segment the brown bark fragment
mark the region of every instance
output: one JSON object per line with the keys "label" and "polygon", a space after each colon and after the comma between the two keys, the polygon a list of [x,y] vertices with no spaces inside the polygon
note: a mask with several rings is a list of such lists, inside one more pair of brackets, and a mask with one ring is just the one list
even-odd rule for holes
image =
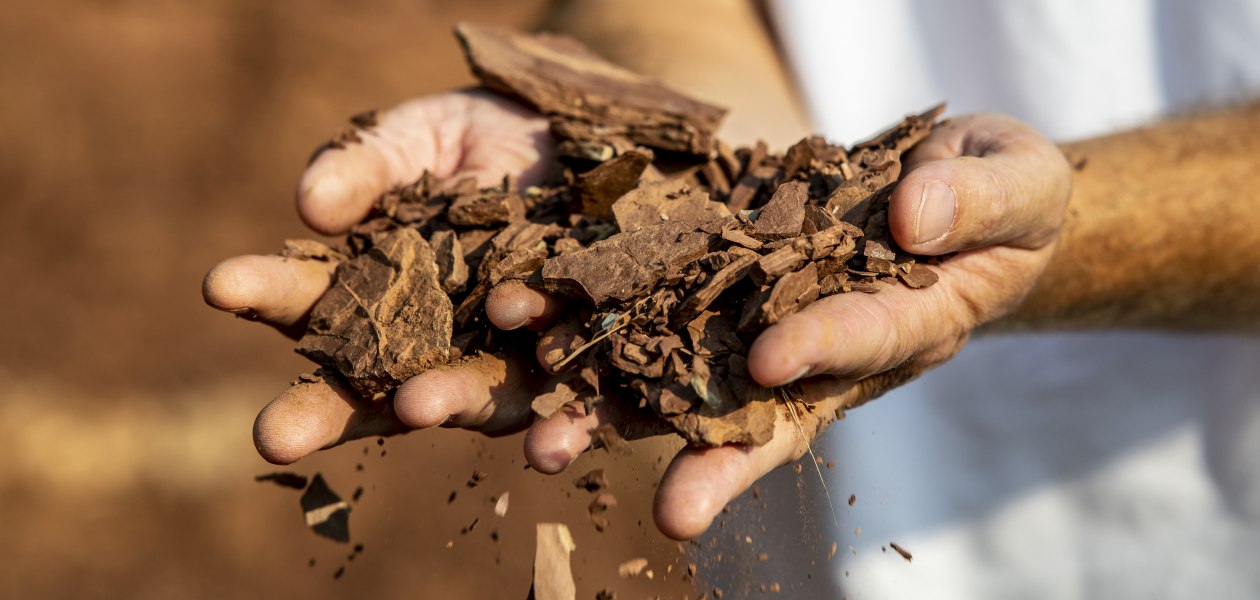
{"label": "brown bark fragment", "polygon": [[905,272],[899,270],[897,273],[898,277],[908,286],[914,289],[920,289],[935,284],[939,278],[936,272],[923,264],[914,263],[909,265],[909,271]]}
{"label": "brown bark fragment", "polygon": [[435,231],[431,236],[429,242],[433,249],[438,270],[438,279],[443,290],[450,295],[463,289],[469,277],[469,270],[464,257],[464,251],[458,236],[452,230]]}
{"label": "brown bark fragment", "polygon": [[638,185],[645,169],[650,165],[654,157],[651,151],[645,148],[629,151],[610,159],[578,176],[577,185],[581,195],[583,213],[593,218],[610,219],[613,215],[612,209],[613,203]]}
{"label": "brown bark fragment", "polygon": [[709,251],[715,237],[696,230],[693,226],[680,222],[668,222],[621,234],[594,244],[585,250],[572,254],[550,258],[543,264],[541,274],[543,284],[550,290],[581,296],[599,307],[610,300],[624,301],[646,294],[668,277],[678,276],[684,266],[696,260]]}
{"label": "brown bark fragment", "polygon": [[568,403],[578,398],[577,393],[569,386],[564,383],[557,383],[552,390],[536,396],[532,402],[531,407],[534,413],[545,419],[550,417]]}
{"label": "brown bark fragment", "polygon": [[453,201],[448,209],[447,217],[451,224],[466,227],[491,227],[521,220],[524,215],[524,206],[518,195],[491,192],[482,194],[459,196]]}
{"label": "brown bark fragment", "polygon": [[398,229],[366,254],[342,263],[336,273],[334,283],[312,310],[307,332],[298,345],[298,351],[318,363],[341,373],[358,393],[366,397],[390,390],[423,371],[447,360],[451,335],[452,313],[450,300],[440,287],[434,254],[428,243],[414,229]]}
{"label": "brown bark fragment", "polygon": [[795,237],[801,234],[805,213],[805,205],[808,199],[808,183],[799,181],[790,181],[780,185],[766,205],[760,209],[759,214],[754,224],[752,235],[763,241],[771,241]]}
{"label": "brown bark fragment", "polygon": [[553,120],[552,132],[563,138],[581,141],[622,138],[648,147],[707,157],[715,146],[714,134],[726,111],[682,95],[647,78],[619,67],[601,58],[571,38],[547,34],[528,35],[505,29],[463,23],[457,26],[456,33],[475,74],[486,87],[522,98]]}
{"label": "brown bark fragment", "polygon": [[697,225],[732,214],[725,205],[710,200],[708,194],[684,181],[675,179],[649,183],[641,183],[639,187],[626,193],[612,205],[611,209],[620,231],[631,232],[665,222],[678,222]]}

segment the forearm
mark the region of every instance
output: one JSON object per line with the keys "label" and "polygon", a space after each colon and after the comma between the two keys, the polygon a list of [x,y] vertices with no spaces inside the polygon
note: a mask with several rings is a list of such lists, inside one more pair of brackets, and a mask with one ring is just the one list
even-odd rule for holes
{"label": "forearm", "polygon": [[1076,172],[1068,215],[1052,263],[1022,304],[1010,315],[991,326],[991,330],[1141,328],[1260,331],[1260,158],[1260,103],[1244,107],[1170,120],[1145,129],[1064,145],[1069,157],[1085,159],[1084,167]]}
{"label": "forearm", "polygon": [[750,0],[696,0],[685,2],[674,0],[568,0],[558,3],[542,28],[563,33],[583,41],[601,55],[632,70],[655,77],[665,83],[701,99],[721,104],[730,109],[721,134],[732,145],[748,145],[762,138],[775,147],[785,148],[810,132],[790,80],[767,31]]}

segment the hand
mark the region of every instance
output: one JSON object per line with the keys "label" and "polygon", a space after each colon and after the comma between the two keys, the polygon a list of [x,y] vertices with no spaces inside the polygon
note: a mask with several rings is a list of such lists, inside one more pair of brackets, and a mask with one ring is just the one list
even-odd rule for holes
{"label": "hand", "polygon": [[[321,151],[306,169],[297,190],[297,210],[307,224],[321,233],[340,234],[366,216],[377,197],[392,185],[416,179],[426,168],[439,178],[477,177],[482,185],[498,184],[505,174],[516,175],[523,186],[542,180],[554,149],[546,120],[512,101],[476,90],[446,93],[410,101],[379,115],[376,126],[359,134],[363,141]],[[276,464],[289,464],[315,451],[354,439],[440,425],[466,427],[493,433],[517,431],[530,423],[530,400],[538,384],[517,361],[487,357],[460,368],[445,367],[429,371],[402,385],[392,402],[366,402],[333,382],[306,382],[289,388],[264,408],[253,426],[256,448],[265,459]],[[206,275],[202,295],[211,306],[264,322],[295,338],[303,334],[308,313],[330,284],[335,263],[288,259],[278,256],[240,256],[221,262]],[[499,293],[501,312],[490,315],[498,322],[523,324],[531,315],[543,317],[552,305],[547,302],[511,302],[511,295]]]}
{"label": "hand", "polygon": [[[958,117],[938,128],[905,158],[903,178],[891,200],[889,222],[894,238],[903,249],[926,255],[958,254],[936,267],[941,280],[934,286],[918,290],[893,285],[877,294],[850,293],[824,298],[763,332],[750,348],[749,371],[759,383],[770,388],[794,383],[806,405],[794,417],[781,408],[773,440],[762,447],[685,448],[675,458],[660,481],[655,503],[655,520],[663,533],[677,539],[690,539],[702,534],[723,507],[768,472],[803,455],[816,435],[835,419],[835,410],[853,408],[949,359],[960,350],[974,329],[1011,311],[1030,289],[1052,256],[1070,192],[1070,169],[1059,149],[1029,127],[999,114]],[[536,470],[558,473],[590,443],[589,430],[598,424],[617,421],[619,415],[605,414],[598,407],[591,417],[577,408],[535,425],[527,436],[526,453]],[[502,310],[492,297],[487,311]],[[549,301],[540,295],[530,302]]]}

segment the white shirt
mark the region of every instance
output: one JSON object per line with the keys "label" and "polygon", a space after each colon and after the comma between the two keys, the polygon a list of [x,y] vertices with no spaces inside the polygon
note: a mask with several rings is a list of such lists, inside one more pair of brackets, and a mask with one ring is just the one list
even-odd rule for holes
{"label": "white shirt", "polygon": [[[858,410],[831,428],[817,447],[837,468],[826,472],[840,518],[839,529],[819,535],[836,541],[841,552],[829,563],[801,544],[802,558],[831,566],[838,586],[851,598],[1260,598],[1260,339],[1242,336],[1178,336],[1154,333],[1026,335],[974,341],[952,362]],[[1053,139],[1081,138],[1147,122],[1176,109],[1241,99],[1260,92],[1260,2],[1167,0],[959,0],[779,0],[769,8],[819,131],[847,144],[940,100],[949,100],[951,114],[996,110],[1024,119]],[[915,554],[912,564],[881,548],[894,540]],[[825,506],[814,506],[817,527],[832,528]],[[852,509],[843,502],[851,492],[858,497]]]}

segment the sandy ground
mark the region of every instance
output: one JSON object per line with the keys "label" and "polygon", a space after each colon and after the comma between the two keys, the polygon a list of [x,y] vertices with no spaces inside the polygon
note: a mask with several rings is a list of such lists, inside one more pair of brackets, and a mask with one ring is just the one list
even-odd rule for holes
{"label": "sandy ground", "polygon": [[[314,536],[303,524],[295,491],[251,481],[271,468],[255,455],[248,435],[254,412],[307,365],[278,334],[205,308],[199,296],[200,278],[213,263],[232,254],[274,251],[282,238],[306,236],[292,209],[292,187],[309,153],[352,113],[470,82],[448,30],[459,18],[529,26],[541,15],[539,1],[378,0],[367,2],[225,0],[211,3],[57,0],[8,6],[0,20],[0,134],[0,277],[0,528],[0,597],[187,598],[261,597],[524,598],[529,583],[535,522],[568,522],[576,537],[579,597],[590,598],[606,584],[626,598],[695,594],[667,565],[679,558],[678,545],[659,536],[645,519],[662,448],[643,445],[632,460],[608,466],[620,501],[609,533],[597,534],[584,516],[588,496],[567,484],[571,477],[549,478],[521,469],[519,437],[492,440],[452,430],[351,444],[294,465],[302,473],[321,471],[344,496],[363,486],[363,499],[353,505],[352,534],[366,551],[348,563],[349,548]],[[615,577],[616,564],[633,556],[649,556],[657,578],[628,581]],[[511,491],[508,517],[494,517],[490,498]],[[463,485],[475,467],[491,474],[476,490]],[[596,457],[575,464],[575,476],[604,460]],[[342,564],[349,568],[339,581],[331,575]]]}

